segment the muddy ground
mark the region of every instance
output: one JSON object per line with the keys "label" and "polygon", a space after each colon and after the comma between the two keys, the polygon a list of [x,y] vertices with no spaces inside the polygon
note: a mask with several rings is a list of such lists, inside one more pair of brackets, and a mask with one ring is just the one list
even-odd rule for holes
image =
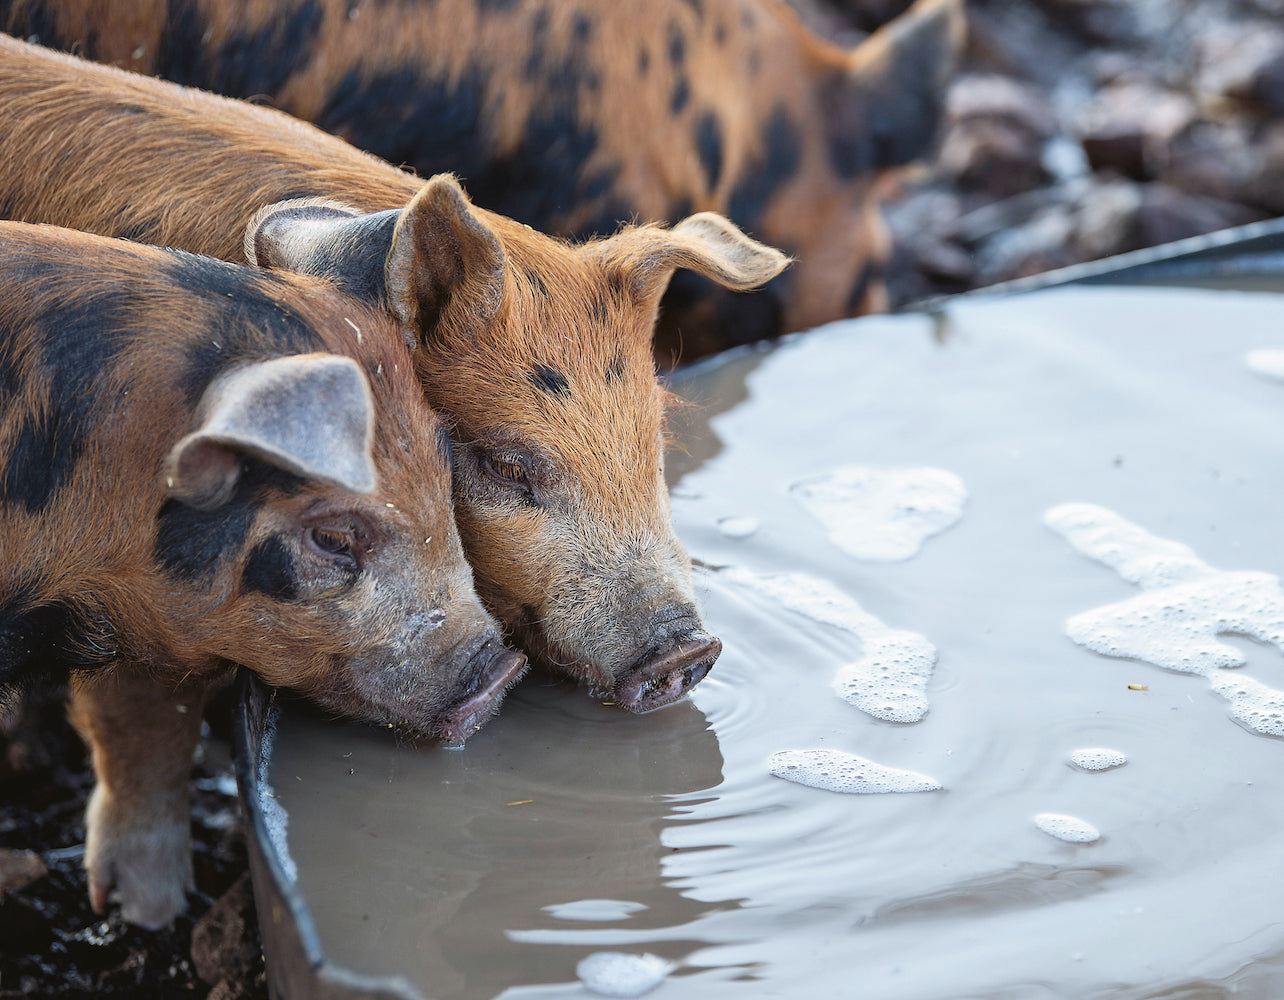
{"label": "muddy ground", "polygon": [[189,911],[163,932],[146,931],[126,925],[117,914],[95,915],[89,906],[87,880],[81,865],[84,839],[83,812],[93,779],[82,743],[67,724],[56,700],[40,709],[39,739],[17,738],[0,764],[0,885],[14,887],[0,899],[0,1000],[25,997],[77,1000],[90,997],[129,1000],[265,1000],[268,996],[248,874],[245,842],[230,764],[225,720],[230,718],[230,696],[225,696],[210,711],[212,726],[192,775],[195,893],[188,896]]}

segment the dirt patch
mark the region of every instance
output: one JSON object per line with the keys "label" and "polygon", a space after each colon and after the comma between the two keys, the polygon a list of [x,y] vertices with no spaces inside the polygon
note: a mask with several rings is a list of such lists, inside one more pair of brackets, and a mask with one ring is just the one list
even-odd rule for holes
{"label": "dirt patch", "polygon": [[[89,907],[87,881],[81,863],[84,840],[83,810],[94,780],[82,744],[64,720],[60,705],[55,700],[40,707],[28,730],[7,746],[6,761],[0,765],[0,850],[34,851],[48,872],[23,886],[19,877],[0,902],[0,1000],[19,997],[62,998],[212,998],[216,1000],[266,1000],[268,995],[248,874],[244,834],[228,757],[226,734],[214,732],[203,742],[201,757],[193,771],[193,834],[196,892],[188,896],[188,911],[166,930],[148,931],[125,924],[115,912],[96,916]],[[211,720],[227,719],[226,706],[215,706]]]}

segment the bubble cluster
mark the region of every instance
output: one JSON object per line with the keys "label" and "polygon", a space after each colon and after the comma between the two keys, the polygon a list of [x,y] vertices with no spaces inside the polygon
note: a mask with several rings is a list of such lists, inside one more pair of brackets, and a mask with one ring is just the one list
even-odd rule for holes
{"label": "bubble cluster", "polygon": [[918,553],[925,539],[953,525],[962,515],[967,494],[962,479],[950,472],[934,468],[892,468],[845,466],[821,476],[798,481],[790,487],[790,493],[827,528],[831,542],[855,558],[878,561],[901,561]]}
{"label": "bubble cluster", "polygon": [[1044,521],[1083,554],[1111,566],[1125,579],[1143,588],[1137,596],[1072,616],[1066,623],[1066,632],[1075,642],[1104,655],[1139,659],[1175,671],[1207,677],[1213,690],[1228,700],[1233,717],[1256,732],[1284,737],[1284,693],[1240,674],[1228,675],[1222,669],[1240,667],[1246,662],[1242,651],[1217,639],[1218,634],[1243,634],[1284,650],[1284,594],[1277,576],[1261,572],[1216,570],[1199,559],[1186,545],[1154,536],[1107,509],[1088,504],[1065,504],[1047,511]]}
{"label": "bubble cluster", "polygon": [[750,537],[758,531],[760,525],[756,518],[746,515],[734,515],[719,518],[715,523],[719,531],[726,537],[734,539],[740,539]]}
{"label": "bubble cluster", "polygon": [[937,651],[921,634],[889,628],[831,583],[799,572],[766,577],[738,567],[724,571],[725,578],[754,590],[813,620],[853,632],[864,645],[861,658],[838,669],[832,683],[837,695],[874,718],[901,723],[920,721],[928,711],[926,689],[936,663]]}
{"label": "bubble cluster", "polygon": [[1249,351],[1244,359],[1244,363],[1251,371],[1269,378],[1284,380],[1284,349],[1274,348],[1263,348]]}
{"label": "bubble cluster", "polygon": [[1100,839],[1100,832],[1095,826],[1079,818],[1064,814],[1044,812],[1035,815],[1034,822],[1041,831],[1055,838],[1072,843],[1091,843]]}
{"label": "bubble cluster", "polygon": [[543,911],[555,918],[565,920],[599,922],[612,922],[629,918],[634,914],[649,909],[645,904],[633,901],[606,899],[586,899],[560,904],[553,904],[542,907]]}
{"label": "bubble cluster", "polygon": [[939,781],[920,773],[884,766],[858,756],[828,749],[781,750],[769,757],[769,770],[772,775],[810,787],[848,794],[874,794],[918,792],[939,790],[943,787]]}
{"label": "bubble cluster", "polygon": [[621,952],[596,952],[581,960],[576,967],[577,977],[588,990],[602,996],[628,998],[642,996],[659,986],[675,967],[673,963],[653,954],[645,953],[640,955]]}
{"label": "bubble cluster", "polygon": [[1126,754],[1117,750],[1106,748],[1081,748],[1071,752],[1068,759],[1073,766],[1086,771],[1102,771],[1123,766],[1128,760]]}

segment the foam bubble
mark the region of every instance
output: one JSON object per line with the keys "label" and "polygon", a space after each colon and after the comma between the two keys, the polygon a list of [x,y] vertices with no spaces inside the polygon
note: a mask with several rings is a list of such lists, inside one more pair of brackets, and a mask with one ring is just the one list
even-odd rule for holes
{"label": "foam bubble", "polygon": [[1207,677],[1213,690],[1229,700],[1232,716],[1249,728],[1268,735],[1284,736],[1284,693],[1245,676],[1225,676],[1222,669],[1242,666],[1246,661],[1241,650],[1217,640],[1218,635],[1230,633],[1250,636],[1284,651],[1284,594],[1277,576],[1261,572],[1217,570],[1205,564],[1187,545],[1153,536],[1109,510],[1089,504],[1067,504],[1048,510],[1044,521],[1083,554],[1115,568],[1123,578],[1142,587],[1142,592],[1134,597],[1072,616],[1065,624],[1068,636],[1085,647],[1108,656],[1136,658],[1168,669]]}
{"label": "foam bubble", "polygon": [[758,520],[751,516],[726,516],[718,519],[715,523],[719,531],[726,537],[736,539],[750,537],[758,531],[760,525]]}
{"label": "foam bubble", "polygon": [[850,794],[906,793],[939,790],[943,787],[939,781],[916,772],[888,767],[858,756],[828,749],[781,750],[769,757],[769,770],[772,775],[810,787]]}
{"label": "foam bubble", "polygon": [[1038,813],[1033,820],[1040,830],[1053,837],[1070,843],[1090,843],[1100,839],[1100,832],[1095,826],[1079,818],[1064,814],[1052,813]]}
{"label": "foam bubble", "polygon": [[790,493],[814,516],[826,526],[831,542],[855,558],[880,561],[906,560],[918,552],[926,538],[951,526],[961,517],[967,493],[961,478],[947,471],[934,468],[892,468],[845,466],[824,475],[799,481],[790,486]]}
{"label": "foam bubble", "polygon": [[735,566],[723,572],[733,582],[755,590],[816,621],[852,632],[862,641],[862,657],[838,669],[831,684],[840,697],[875,718],[902,723],[918,722],[928,711],[926,692],[937,658],[937,649],[920,634],[889,628],[828,581],[797,572],[766,577]]}
{"label": "foam bubble", "polygon": [[1244,356],[1244,363],[1251,371],[1269,378],[1284,380],[1284,349],[1272,348],[1263,348],[1250,351]]}
{"label": "foam bubble", "polygon": [[580,921],[606,922],[627,919],[635,913],[647,910],[647,905],[638,902],[608,899],[586,899],[560,904],[553,904],[542,907],[543,911],[558,919]]}
{"label": "foam bubble", "polygon": [[1117,750],[1106,748],[1081,748],[1071,752],[1068,759],[1072,765],[1086,771],[1103,771],[1122,766],[1128,762],[1127,755]]}
{"label": "foam bubble", "polygon": [[641,996],[659,986],[675,968],[675,964],[651,953],[637,954],[618,952],[596,952],[581,960],[576,967],[577,977],[587,989],[602,996],[631,998]]}

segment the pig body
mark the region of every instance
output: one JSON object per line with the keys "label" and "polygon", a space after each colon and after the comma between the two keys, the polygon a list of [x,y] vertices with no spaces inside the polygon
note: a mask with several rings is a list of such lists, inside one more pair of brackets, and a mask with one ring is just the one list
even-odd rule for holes
{"label": "pig body", "polygon": [[500,630],[477,598],[450,510],[449,436],[423,400],[409,359],[388,318],[316,281],[40,226],[0,223],[0,652],[0,692],[72,679],[73,719],[91,747],[98,782],[88,810],[86,866],[96,909],[116,893],[129,920],[153,927],[166,923],[181,909],[191,878],[186,783],[206,691],[237,663],[338,713],[459,742],[489,716],[525,659],[503,648]]}
{"label": "pig body", "polygon": [[656,348],[662,364],[887,306],[883,274],[891,245],[878,209],[902,168],[929,153],[962,36],[960,0],[924,0],[852,51],[828,43],[810,33],[788,7],[776,0],[654,0],[642,6],[612,0],[376,2],[344,0],[140,0],[128,15],[95,0],[2,0],[0,28],[105,62],[236,97],[267,97],[273,104],[393,163],[409,165],[425,176],[448,170],[459,175],[478,204],[540,229],[574,237],[612,233],[623,220],[677,221],[694,211],[716,211],[798,259],[796,266],[753,295],[729,294],[695,274],[680,273],[666,296]]}
{"label": "pig body", "polygon": [[711,213],[696,214],[673,227],[631,226],[608,238],[570,245],[473,205],[450,175],[421,181],[278,112],[90,63],[0,36],[0,148],[0,208],[12,219],[46,222],[239,260],[248,248],[255,263],[318,274],[391,314],[412,346],[426,398],[452,428],[456,517],[481,598],[523,646],[549,666],[586,681],[630,711],[645,711],[673,700],[704,676],[721,649],[703,628],[692,588],[689,558],[673,531],[663,475],[664,392],[656,381],[650,343],[660,297],[677,267],[692,270],[730,288],[751,289],[779,274],[788,260]]}

